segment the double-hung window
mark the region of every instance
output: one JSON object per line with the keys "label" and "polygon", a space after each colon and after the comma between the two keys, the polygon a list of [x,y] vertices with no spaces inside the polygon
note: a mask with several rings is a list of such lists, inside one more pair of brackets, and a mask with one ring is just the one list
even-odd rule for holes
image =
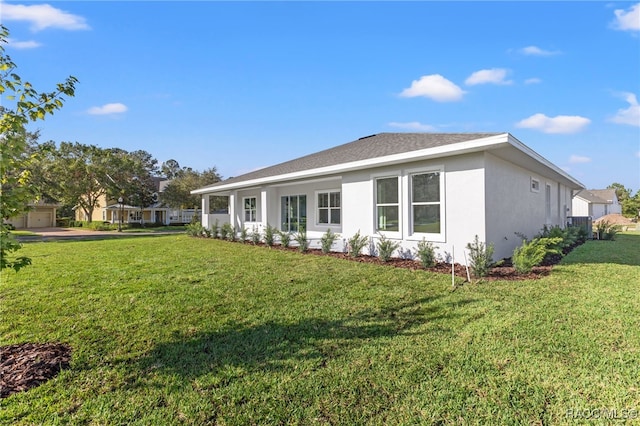
{"label": "double-hung window", "polygon": [[317,199],[318,213],[317,220],[318,224],[339,225],[341,222],[341,193],[338,191],[329,191],[327,192],[321,192],[317,193]]}
{"label": "double-hung window", "polygon": [[397,177],[388,177],[378,178],[375,180],[376,190],[376,231],[382,231],[398,232],[400,230],[399,223],[400,219],[399,196],[399,178]]}
{"label": "double-hung window", "polygon": [[257,197],[247,197],[243,199],[244,222],[253,222],[257,221]]}
{"label": "double-hung window", "polygon": [[418,173],[410,175],[411,195],[411,233],[427,233],[436,234],[441,233],[442,229],[441,220],[441,174],[438,170],[433,172]]}

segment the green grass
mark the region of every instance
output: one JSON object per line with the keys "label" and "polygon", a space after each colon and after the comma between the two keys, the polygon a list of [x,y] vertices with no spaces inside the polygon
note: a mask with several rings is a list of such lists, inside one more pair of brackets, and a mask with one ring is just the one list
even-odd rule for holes
{"label": "green grass", "polygon": [[640,295],[640,235],[623,234],[614,241],[591,241],[573,251],[549,276],[539,280],[464,285],[451,292],[450,276],[393,268],[210,239],[195,239],[180,235],[91,241],[28,243],[20,253],[31,256],[34,264],[18,273],[3,271],[0,286],[0,344],[61,341],[73,346],[72,366],[41,386],[1,400],[0,423],[5,424],[451,424],[575,424],[566,410],[640,409],[640,326]]}
{"label": "green grass", "polygon": [[10,233],[16,236],[35,236],[40,235],[35,232],[30,231],[26,230],[11,230]]}

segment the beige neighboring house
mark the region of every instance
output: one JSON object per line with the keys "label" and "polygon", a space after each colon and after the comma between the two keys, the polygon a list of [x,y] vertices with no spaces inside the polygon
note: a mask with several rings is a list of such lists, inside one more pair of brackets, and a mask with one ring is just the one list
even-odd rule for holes
{"label": "beige neighboring house", "polygon": [[592,216],[592,221],[609,214],[620,214],[622,210],[614,189],[583,189],[574,194],[572,201],[572,210],[574,216]]}
{"label": "beige neighboring house", "polygon": [[[153,204],[143,209],[124,203],[119,203],[117,199],[109,198],[103,195],[99,199],[98,206],[93,211],[90,219],[81,207],[75,207],[75,220],[84,221],[118,223],[122,217],[122,224],[135,223],[161,223],[165,225],[190,223],[194,216],[199,216],[199,209],[177,209],[168,207],[159,202]],[[170,181],[162,178],[154,178],[156,186],[157,193],[161,193]]]}
{"label": "beige neighboring house", "polygon": [[17,229],[47,228],[48,227],[56,227],[56,211],[61,205],[57,203],[51,203],[43,201],[33,202],[28,204],[30,210],[26,213],[8,220],[5,222],[12,225]]}

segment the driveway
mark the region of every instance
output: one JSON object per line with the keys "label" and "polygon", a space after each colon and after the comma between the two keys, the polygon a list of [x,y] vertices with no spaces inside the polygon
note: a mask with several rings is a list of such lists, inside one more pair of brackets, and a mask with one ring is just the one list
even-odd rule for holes
{"label": "driveway", "polygon": [[41,241],[63,240],[86,239],[100,239],[130,237],[183,233],[183,230],[169,231],[143,232],[128,232],[106,231],[99,231],[81,228],[57,228],[43,228],[31,229],[31,231],[38,235],[33,235],[15,236],[20,242]]}

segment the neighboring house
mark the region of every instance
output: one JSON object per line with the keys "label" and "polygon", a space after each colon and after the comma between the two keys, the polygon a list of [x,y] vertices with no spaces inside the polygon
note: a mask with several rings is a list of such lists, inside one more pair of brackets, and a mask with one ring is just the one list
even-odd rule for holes
{"label": "neighboring house", "polygon": [[[122,223],[161,223],[166,225],[175,224],[183,224],[190,223],[194,217],[199,214],[199,209],[177,209],[168,207],[159,202],[153,204],[142,209],[139,207],[126,204],[126,195],[125,198],[125,203],[119,203],[117,199],[109,198],[103,196],[99,198],[98,206],[93,211],[91,221],[118,223],[122,216]],[[157,192],[161,193],[170,181],[163,178],[154,178]],[[80,207],[76,207],[75,212],[75,219],[79,221],[89,221],[89,217]]]}
{"label": "neighboring house", "polygon": [[574,194],[572,201],[572,205],[573,215],[578,216],[591,216],[593,220],[609,214],[621,214],[622,208],[618,200],[614,189],[603,189],[599,190],[591,189],[583,189]]}
{"label": "neighboring house", "polygon": [[39,201],[28,204],[29,208],[28,212],[5,221],[7,223],[11,224],[17,229],[28,229],[35,228],[56,227],[56,210],[62,206],[57,203]]}
{"label": "neighboring house", "polygon": [[509,257],[521,240],[515,233],[533,236],[545,225],[564,226],[571,211],[572,191],[585,188],[581,183],[507,133],[438,134],[434,133],[381,133],[303,157],[252,172],[191,191],[202,196],[203,212],[209,211],[209,196],[229,196],[229,215],[203,214],[202,225],[210,228],[215,220],[235,226],[263,231],[267,224],[284,231],[296,231],[304,226],[314,245],[328,228],[342,236],[333,249],[344,250],[344,241],[358,232],[374,238],[380,234],[399,241],[404,251],[413,250],[422,238],[434,243],[442,256],[455,251],[457,261],[461,261],[464,249],[478,234],[479,240],[494,244],[495,252],[494,259]]}

